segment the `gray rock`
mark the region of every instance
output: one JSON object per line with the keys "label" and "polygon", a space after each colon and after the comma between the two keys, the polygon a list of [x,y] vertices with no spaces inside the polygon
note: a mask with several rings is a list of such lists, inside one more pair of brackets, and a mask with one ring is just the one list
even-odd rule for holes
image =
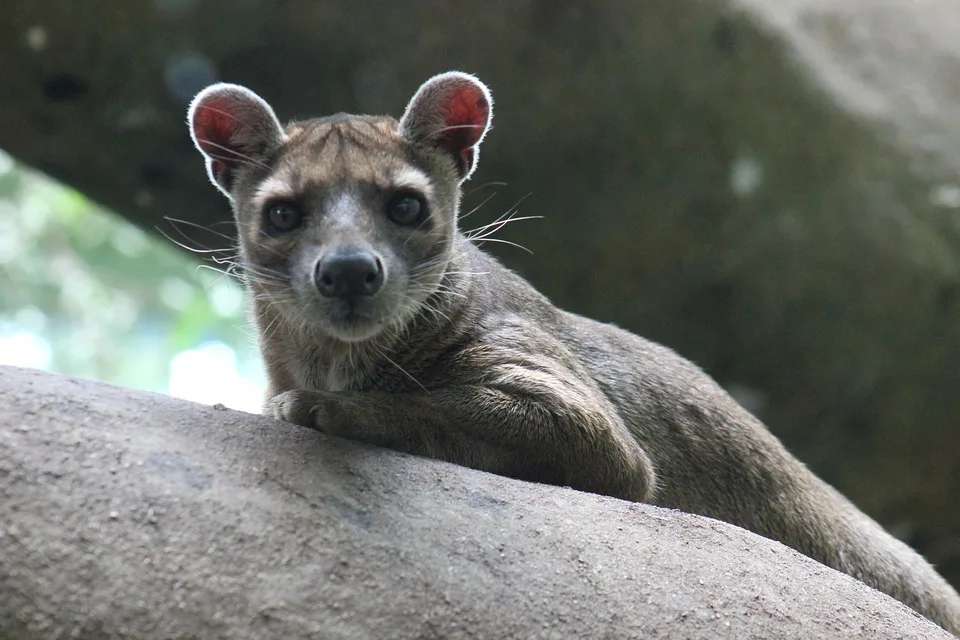
{"label": "gray rock", "polygon": [[558,488],[527,483],[332,438],[271,419],[29,370],[0,366],[0,637],[13,639],[308,638],[837,638],[950,638],[948,634],[898,602],[772,541],[718,521]]}

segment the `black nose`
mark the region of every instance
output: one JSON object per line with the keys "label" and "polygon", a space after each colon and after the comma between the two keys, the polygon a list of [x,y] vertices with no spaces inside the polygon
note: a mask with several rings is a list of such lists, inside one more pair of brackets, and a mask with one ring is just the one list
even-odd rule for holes
{"label": "black nose", "polygon": [[327,254],[317,263],[314,276],[317,289],[324,297],[338,297],[342,298],[374,295],[381,289],[384,279],[384,274],[380,259],[370,252],[361,250],[343,250]]}

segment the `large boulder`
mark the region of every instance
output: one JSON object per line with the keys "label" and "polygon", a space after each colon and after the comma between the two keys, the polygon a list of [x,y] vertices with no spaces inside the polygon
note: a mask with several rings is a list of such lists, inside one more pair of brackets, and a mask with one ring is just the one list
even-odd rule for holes
{"label": "large boulder", "polygon": [[622,638],[945,639],[951,636],[898,602],[780,544],[718,521],[555,487],[532,484],[336,439],[271,419],[39,372],[0,366],[0,638],[15,640],[91,639],[248,638]]}
{"label": "large boulder", "polygon": [[504,246],[503,256],[560,304],[659,339],[701,364],[763,418],[799,456],[868,512],[922,551],[960,586],[960,454],[960,321],[959,234],[960,108],[960,4],[929,0],[686,0],[616,3],[498,0],[470,5],[432,2],[374,3],[303,0],[114,0],[64,5],[63,0],[16,0],[4,6],[0,28],[4,91],[0,91],[0,146],[152,230],[167,215],[208,225],[228,218],[227,204],[208,183],[184,128],[185,105],[195,90],[218,78],[250,85],[273,103],[283,118],[349,110],[398,114],[407,98],[427,75],[453,67],[476,72],[492,87],[498,106],[494,127],[466,201],[470,208],[498,190],[500,194],[463,223],[473,226],[494,218],[527,194],[520,213],[547,216],[545,221],[512,224],[499,235],[532,248],[533,257]]}

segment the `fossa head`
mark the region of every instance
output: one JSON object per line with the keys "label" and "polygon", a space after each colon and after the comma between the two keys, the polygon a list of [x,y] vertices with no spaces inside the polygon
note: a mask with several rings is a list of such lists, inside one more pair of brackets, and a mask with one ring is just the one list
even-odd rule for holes
{"label": "fossa head", "polygon": [[205,159],[210,180],[233,202],[245,275],[258,304],[269,304],[283,319],[345,342],[359,342],[408,323],[439,288],[453,250],[461,184],[476,169],[480,144],[490,125],[493,103],[488,89],[474,76],[453,71],[430,78],[413,96],[402,118],[339,115],[281,125],[270,105],[246,87],[219,83],[200,92],[190,106],[188,117],[192,138]]}

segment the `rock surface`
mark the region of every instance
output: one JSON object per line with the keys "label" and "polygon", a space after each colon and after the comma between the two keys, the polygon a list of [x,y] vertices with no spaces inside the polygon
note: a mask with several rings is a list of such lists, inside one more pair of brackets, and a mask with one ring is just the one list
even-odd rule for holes
{"label": "rock surface", "polygon": [[5,4],[0,23],[0,60],[4,60],[4,90],[0,92],[0,147],[110,206],[146,228],[169,228],[162,215],[208,224],[228,218],[227,205],[209,185],[184,129],[185,104],[194,91],[216,78],[247,84],[272,101],[283,118],[346,110],[397,113],[427,75],[454,67],[476,72],[493,88],[498,114],[466,202],[471,208],[496,190],[500,194],[464,223],[472,227],[494,218],[527,194],[520,212],[547,218],[509,226],[499,236],[530,246],[533,257],[503,246],[505,258],[564,307],[618,323],[669,345],[706,368],[765,420],[798,456],[882,523],[924,552],[955,585],[960,586],[960,428],[960,179],[960,4],[931,0],[727,0],[618,3],[495,0],[471,7],[422,0],[388,4],[303,0],[108,0],[64,6],[63,0],[14,0]]}
{"label": "rock surface", "polygon": [[4,639],[316,638],[798,638],[940,639],[952,637],[898,602],[775,542],[718,521],[548,486],[530,484],[345,441],[265,418],[28,370],[0,367],[0,635]]}

